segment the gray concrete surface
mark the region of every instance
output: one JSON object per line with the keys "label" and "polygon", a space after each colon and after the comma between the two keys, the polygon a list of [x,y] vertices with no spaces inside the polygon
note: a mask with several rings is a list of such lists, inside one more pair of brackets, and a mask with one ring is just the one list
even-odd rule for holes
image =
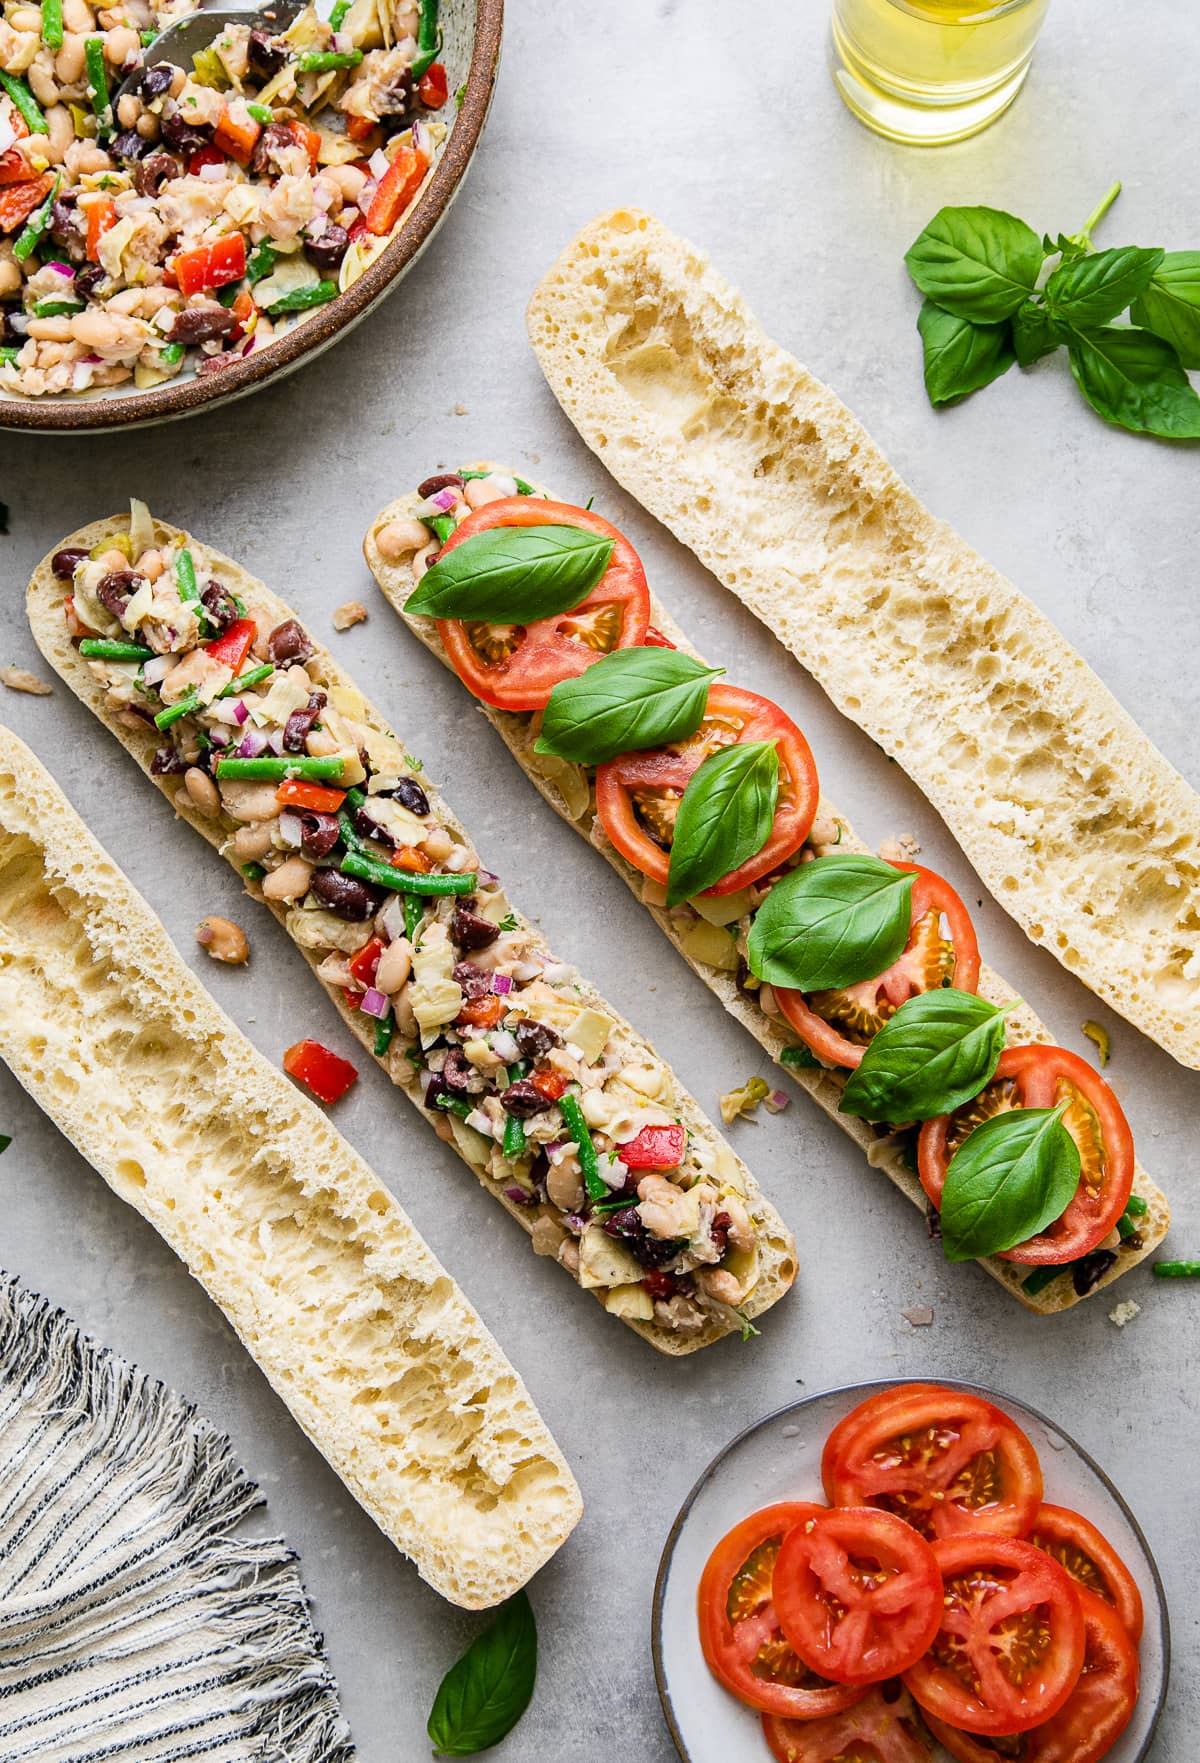
{"label": "gray concrete surface", "polygon": [[[553,403],[524,341],[522,309],[533,280],[583,221],[611,204],[643,205],[706,245],[769,327],[847,399],[919,492],[1054,617],[1176,764],[1200,784],[1195,731],[1195,454],[1108,430],[1082,407],[1059,360],[938,415],[924,402],[904,248],[942,202],[994,202],[1052,231],[1076,227],[1115,175],[1126,181],[1104,241],[1196,246],[1200,219],[1193,85],[1200,14],[1165,0],[1134,7],[1056,0],[1029,84],[1010,116],[974,142],[928,154],[877,141],[843,112],[825,70],[826,0],[766,0],[751,9],[702,0],[514,1],[495,111],[468,188],[434,246],[388,306],[310,369],[230,410],[166,429],[80,443],[0,438],[11,533],[2,541],[1,660],[36,664],[20,594],[30,566],[65,531],[139,495],[265,575],[326,639],[336,604],[361,594],[371,622],[333,641],[339,655],[425,756],[516,898],[662,1048],[705,1104],[764,1064],[610,873],[543,805],[464,698],[376,597],[358,553],[362,529],[384,500],[438,463],[493,452],[623,523],[674,610],[737,680],[778,696],[808,729],[828,787],[869,837],[910,829],[973,902],[981,892],[952,841],[911,787],[674,542],[611,484]],[[589,1509],[580,1530],[533,1587],[543,1658],[535,1705],[500,1754],[509,1763],[670,1759],[647,1647],[653,1569],[673,1512],[713,1452],[737,1429],[801,1392],[865,1377],[950,1374],[978,1378],[1044,1407],[1103,1461],[1143,1520],[1171,1592],[1177,1667],[1154,1763],[1191,1763],[1198,1718],[1195,1582],[1196,1290],[1133,1274],[1120,1289],[1144,1308],[1122,1333],[1097,1302],[1056,1320],[1028,1317],[977,1269],[944,1267],[918,1217],[807,1104],[735,1132],[735,1142],[796,1228],[803,1266],[797,1289],[750,1346],[732,1342],[682,1363],[662,1360],[572,1292],[370,1068],[337,1116],[471,1295],[519,1367],[577,1470]],[[383,1541],[289,1419],[218,1314],[149,1228],[117,1201],[0,1071],[0,1126],[15,1138],[0,1166],[0,1259],[111,1343],[187,1393],[225,1429],[269,1493],[272,1518],[298,1547],[365,1763],[405,1763],[428,1753],[423,1724],[438,1678],[479,1624],[441,1603]],[[345,1035],[289,949],[63,688],[45,700],[2,694],[1,713],[48,763],[225,1006],[272,1058],[303,1028],[348,1051]],[[987,951],[1074,1048],[1089,1015],[1113,1030],[1113,1076],[1147,1163],[1173,1198],[1177,1252],[1200,1253],[1193,1124],[1199,1081],[1101,1008],[986,900],[977,914]],[[255,943],[249,971],[219,971],[191,941],[196,919],[212,909],[242,918]],[[914,1331],[899,1312],[917,1301],[935,1308],[933,1327]]]}

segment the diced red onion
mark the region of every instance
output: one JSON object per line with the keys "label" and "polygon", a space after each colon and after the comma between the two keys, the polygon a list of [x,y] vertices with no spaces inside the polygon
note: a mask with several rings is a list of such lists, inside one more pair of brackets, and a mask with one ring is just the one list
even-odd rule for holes
{"label": "diced red onion", "polygon": [[516,480],[509,475],[497,473],[490,473],[488,481],[490,485],[506,497],[512,497],[518,494]]}
{"label": "diced red onion", "polygon": [[213,725],[209,731],[209,737],[213,745],[223,747],[227,745],[232,738],[230,731],[221,725]]}
{"label": "diced red onion", "polygon": [[397,940],[405,935],[405,918],[401,895],[392,892],[380,913],[377,922],[379,927],[385,934],[389,942]]}
{"label": "diced red onion", "polygon": [[512,1033],[504,1029],[499,1029],[492,1034],[491,1039],[492,1050],[507,1064],[514,1064],[521,1058],[520,1047]]}
{"label": "diced red onion", "polygon": [[243,358],[249,355],[255,347],[256,343],[256,336],[252,335],[246,339],[240,353]]}
{"label": "diced red onion", "polygon": [[268,744],[274,754],[282,756],[284,749],[284,744],[285,729],[276,727],[267,738]]}
{"label": "diced red onion", "polygon": [[411,145],[414,152],[424,153],[427,159],[432,159],[432,137],[428,128],[421,119],[417,118],[413,123],[411,129]]}
{"label": "diced red onion", "polygon": [[377,180],[381,180],[386,174],[390,166],[390,162],[382,149],[376,149],[368,159],[368,164],[371,175]]}
{"label": "diced red onion", "polygon": [[55,260],[48,263],[45,267],[53,270],[63,276],[69,279],[73,279],[76,273],[74,268],[68,264]]}
{"label": "diced red onion", "polygon": [[353,38],[348,31],[339,30],[334,33],[333,40],[333,47],[336,52],[346,54],[351,53],[354,48]]}
{"label": "diced red onion", "polygon": [[780,1089],[776,1089],[769,1098],[769,1107],[775,1111],[782,1111],[790,1105],[791,1097]]}
{"label": "diced red onion", "polygon": [[143,669],[143,681],[150,686],[156,685],[161,682],[174,664],[175,657],[168,655],[160,655],[145,663]]}
{"label": "diced red onion", "polygon": [[492,1123],[487,1114],[476,1108],[465,1118],[465,1124],[469,1126],[486,1137],[494,1136]]}
{"label": "diced red onion", "polygon": [[502,996],[507,994],[511,991],[513,982],[510,975],[498,973],[493,976],[492,989],[495,994]]}
{"label": "diced red onion", "polygon": [[582,1236],[587,1226],[587,1221],[582,1214],[576,1213],[563,1215],[562,1222],[574,1236]]}
{"label": "diced red onion", "polygon": [[372,986],[363,995],[359,1007],[362,1013],[376,1019],[381,1020],[386,1017],[390,1008],[390,1001],[387,994]]}
{"label": "diced red onion", "polygon": [[378,181],[372,177],[366,183],[361,190],[357,199],[357,205],[364,216],[368,213],[373,199],[378,189]]}
{"label": "diced red onion", "polygon": [[302,843],[303,831],[303,824],[299,815],[290,811],[286,811],[280,814],[278,821],[278,828],[281,837],[290,848],[299,849]]}
{"label": "diced red onion", "polygon": [[237,750],[237,757],[252,758],[260,756],[267,749],[268,743],[267,738],[259,728],[251,727],[246,730]]}
{"label": "diced red onion", "polygon": [[499,882],[499,876],[493,872],[481,868],[478,873],[481,885],[490,886],[494,885]]}
{"label": "diced red onion", "polygon": [[536,1206],[539,1202],[537,1195],[528,1191],[517,1184],[511,1184],[503,1189],[505,1197],[515,1204],[528,1207]]}
{"label": "diced red onion", "polygon": [[239,698],[232,702],[232,713],[234,721],[239,725],[244,724],[249,716],[249,711],[243,700]]}

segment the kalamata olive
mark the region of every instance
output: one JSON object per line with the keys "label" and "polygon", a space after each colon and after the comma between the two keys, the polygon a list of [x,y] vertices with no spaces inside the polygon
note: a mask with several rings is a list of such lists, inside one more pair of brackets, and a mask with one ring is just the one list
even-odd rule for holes
{"label": "kalamata olive", "polygon": [[377,112],[385,135],[394,134],[402,125],[414,106],[415,86],[410,70],[406,69],[383,90],[376,102]]}
{"label": "kalamata olive", "polygon": [[313,653],[313,646],[306,632],[298,620],[293,618],[281,623],[270,632],[267,645],[270,659],[277,666],[296,663],[301,664],[309,659]]}
{"label": "kalamata olive", "polygon": [[108,573],[97,585],[96,596],[103,606],[116,618],[121,619],[128,600],[142,585],[145,578],[131,571],[121,571]]}
{"label": "kalamata olive", "polygon": [[407,810],[420,817],[429,816],[430,806],[425,791],[412,778],[402,777],[390,793]]}
{"label": "kalamata olive", "polygon": [[363,922],[372,917],[381,903],[379,891],[352,877],[346,876],[334,869],[319,869],[314,872],[310,885],[311,892],[335,915],[354,922]]}
{"label": "kalamata olive", "polygon": [[418,487],[417,494],[422,499],[426,499],[432,496],[440,490],[453,487],[460,490],[464,489],[464,479],[457,473],[448,472],[431,476],[424,480]]}
{"label": "kalamata olive", "polygon": [[442,1074],[447,1085],[454,1091],[465,1092],[477,1075],[475,1068],[470,1062],[461,1048],[454,1047],[448,1050],[444,1064]]}
{"label": "kalamata olive", "polygon": [[77,566],[88,558],[89,554],[85,547],[64,547],[54,553],[51,562],[52,573],[58,578],[64,580],[72,580]]}
{"label": "kalamata olive", "polygon": [[654,1300],[668,1301],[676,1292],[678,1284],[676,1276],[661,1269],[651,1269],[640,1283]]}
{"label": "kalamata olive", "polygon": [[553,1048],[561,1045],[561,1037],[546,1024],[527,1018],[517,1022],[513,1030],[522,1054],[527,1059],[534,1061],[542,1058]]}
{"label": "kalamata olive", "polygon": [[175,69],[169,63],[159,63],[149,67],[144,67],[130,89],[147,101],[163,96],[172,85]]}
{"label": "kalamata olive", "polygon": [[286,56],[284,48],[275,44],[264,30],[251,29],[248,50],[250,72],[260,81],[264,83],[283,67]]}
{"label": "kalamata olive", "polygon": [[305,241],[305,248],[309,257],[318,268],[324,270],[336,269],[344,257],[349,245],[349,233],[345,228],[335,223],[328,223],[318,238]]}
{"label": "kalamata olive", "polygon": [[500,1098],[501,1104],[507,1113],[519,1119],[527,1119],[545,1110],[549,1105],[546,1097],[527,1079],[518,1079],[503,1091]]}
{"label": "kalamata olive", "polygon": [[24,325],[27,321],[13,309],[12,313],[7,307],[0,307],[0,341],[6,346],[20,347],[24,344],[26,337],[23,331],[16,328],[12,321],[16,317],[20,316]]}
{"label": "kalamata olive", "polygon": [[300,815],[301,827],[301,853],[308,859],[319,859],[327,855],[337,843],[341,831],[337,815],[318,811],[306,811]]}
{"label": "kalamata olive", "polygon": [[223,631],[239,617],[237,607],[231,592],[215,579],[209,579],[201,593],[200,598],[209,622],[219,631]]}
{"label": "kalamata olive", "polygon": [[317,691],[310,694],[307,706],[290,714],[286,721],[282,744],[285,752],[300,753],[304,751],[306,738],[311,731],[326,703],[326,696],[324,692]]}
{"label": "kalamata olive", "polygon": [[181,153],[189,155],[210,144],[211,131],[207,125],[193,125],[186,120],[179,111],[161,117],[161,134],[163,142],[169,147]]}
{"label": "kalamata olive", "polygon": [[74,279],[73,287],[76,294],[85,299],[90,299],[100,285],[106,278],[106,272],[101,264],[88,264],[78,270]]}
{"label": "kalamata olive", "polygon": [[180,177],[183,172],[182,164],[168,153],[155,152],[136,163],[133,174],[134,184],[140,196],[155,196],[164,183]]}
{"label": "kalamata olive", "polygon": [[441,1112],[439,1104],[441,1098],[449,1096],[450,1092],[443,1076],[434,1072],[424,1093],[424,1106],[436,1112]]}
{"label": "kalamata olive", "polygon": [[176,314],[170,332],[170,340],[187,344],[195,344],[225,335],[235,327],[237,321],[232,311],[215,304],[188,308]]}
{"label": "kalamata olive", "polygon": [[497,939],[500,933],[497,926],[474,912],[465,900],[457,900],[455,906],[451,927],[451,937],[458,947],[466,951],[476,951],[487,947]]}
{"label": "kalamata olive", "polygon": [[468,962],[459,962],[453,969],[452,979],[459,985],[467,1001],[475,1001],[490,994],[492,990],[492,975],[484,970]]}
{"label": "kalamata olive", "polygon": [[680,1246],[675,1240],[655,1238],[647,1230],[635,1205],[609,1215],[603,1226],[605,1233],[619,1240],[628,1248],[640,1265],[649,1268],[657,1268],[677,1254]]}
{"label": "kalamata olive", "polygon": [[1073,1286],[1078,1296],[1084,1296],[1091,1290],[1116,1262],[1117,1256],[1114,1251],[1101,1249],[1092,1252],[1082,1257],[1074,1264],[1072,1274]]}
{"label": "kalamata olive", "polygon": [[390,849],[395,847],[395,838],[371,814],[366,807],[354,810],[353,823],[356,832],[363,838],[375,839]]}
{"label": "kalamata olive", "polygon": [[188,760],[174,746],[165,746],[158,749],[153,756],[151,764],[151,776],[181,775],[190,769]]}
{"label": "kalamata olive", "polygon": [[264,127],[255,144],[252,157],[252,169],[260,175],[278,173],[284,169],[290,159],[297,163],[302,155],[307,162],[307,154],[290,125],[283,123],[271,122]]}
{"label": "kalamata olive", "polygon": [[728,1233],[732,1221],[729,1214],[723,1211],[718,1211],[713,1218],[708,1231],[721,1256],[725,1254],[728,1243]]}
{"label": "kalamata olive", "polygon": [[153,144],[137,133],[136,128],[119,132],[113,137],[108,150],[119,159],[127,161],[136,161],[151,154]]}
{"label": "kalamata olive", "polygon": [[77,194],[73,191],[68,191],[56,197],[52,205],[48,226],[49,233],[58,240],[67,241],[74,236],[82,237],[86,230],[77,208]]}

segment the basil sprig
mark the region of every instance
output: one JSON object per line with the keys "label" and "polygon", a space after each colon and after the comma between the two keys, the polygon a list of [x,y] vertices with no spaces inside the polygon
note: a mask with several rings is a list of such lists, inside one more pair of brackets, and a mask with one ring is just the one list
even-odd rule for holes
{"label": "basil sprig", "polygon": [[708,669],[684,653],[657,647],[635,647],[614,651],[589,667],[582,675],[555,684],[544,713],[541,733],[534,750],[581,764],[599,764],[623,752],[650,748],[684,739],[701,727],[710,684],[724,669]]}
{"label": "basil sprig", "polygon": [[911,926],[911,898],[915,876],[869,855],[846,854],[820,857],[795,869],[772,888],[756,914],[748,941],[747,960],[753,975],[772,984],[808,992],[846,987],[881,974],[903,954]]}
{"label": "basil sprig", "polygon": [[977,996],[950,987],[920,993],[903,1003],[867,1046],[860,1065],[851,1073],[843,1093],[839,1111],[876,1122],[897,1123],[929,1119],[953,1110],[977,1096],[993,1076],[1006,1040],[1005,1011]]}
{"label": "basil sprig", "polygon": [[1036,1235],[1063,1214],[1078,1189],[1081,1167],[1078,1147],[1062,1121],[1067,1102],[1053,1109],[1016,1109],[990,1118],[972,1131],[950,1161],[941,1201],[941,1232],[946,1258],[954,1262],[1006,1251]]}
{"label": "basil sprig", "polygon": [[762,850],[772,829],[778,797],[778,755],[774,741],[737,743],[720,749],[708,756],[690,777],[677,810],[667,883],[667,905],[674,906],[705,890]]}
{"label": "basil sprig", "polygon": [[475,1754],[499,1743],[517,1723],[532,1698],[537,1668],[537,1634],[534,1616],[526,1592],[520,1591],[500,1607],[495,1619],[476,1639],[446,1675],[438,1689],[427,1724],[428,1735],[438,1755],[461,1756]]}
{"label": "basil sprig", "polygon": [[[1121,190],[1117,182],[1077,233],[1037,239],[1031,228],[1010,214],[986,207],[942,208],[905,256],[912,279],[925,298],[918,318],[927,393],[935,407],[952,403],[999,378],[1016,361],[1024,369],[1066,345],[1076,386],[1100,417],[1132,431],[1176,439],[1200,439],[1200,397],[1184,370],[1200,366],[1200,251],[1168,253],[1156,248],[1121,247],[1095,253],[1090,236]],[[1058,257],[1042,287],[1043,268]],[[1131,324],[1113,325],[1127,311]]]}
{"label": "basil sprig", "polygon": [[505,623],[528,623],[573,609],[600,583],[609,565],[615,541],[582,528],[557,524],[520,527],[497,527],[472,535],[433,564],[404,604],[406,614]]}

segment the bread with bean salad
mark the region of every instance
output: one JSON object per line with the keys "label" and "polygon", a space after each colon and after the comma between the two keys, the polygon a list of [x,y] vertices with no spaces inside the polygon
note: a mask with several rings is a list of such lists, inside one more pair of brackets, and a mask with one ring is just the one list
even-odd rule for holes
{"label": "bread with bean salad", "polygon": [[[1119,1276],[1161,1241],[1170,1220],[1165,1198],[1136,1162],[1128,1124],[1108,1084],[1081,1058],[1055,1045],[1048,1030],[1000,977],[982,965],[968,911],[946,881],[918,865],[871,858],[843,815],[822,795],[804,735],[776,704],[720,680],[649,591],[632,546],[597,513],[558,503],[503,468],[486,463],[433,477],[387,506],[370,526],[363,549],[382,591],[420,640],[468,685],[520,764],[553,807],[606,857],[729,1011],[926,1214],[951,1259],[976,1258],[1031,1310],[1060,1311]],[[590,573],[570,574],[590,544],[610,547]]]}
{"label": "bread with bean salad", "polygon": [[189,823],[236,866],[301,949],[352,1031],[532,1238],[534,1244],[658,1350],[681,1355],[742,1329],[785,1294],[797,1271],[792,1237],[751,1176],[651,1047],[519,915],[418,762],[277,597],[232,561],[133,504],[131,517],[99,521],[73,535],[37,568],[27,598],[36,642],[76,695],[113,731]]}

